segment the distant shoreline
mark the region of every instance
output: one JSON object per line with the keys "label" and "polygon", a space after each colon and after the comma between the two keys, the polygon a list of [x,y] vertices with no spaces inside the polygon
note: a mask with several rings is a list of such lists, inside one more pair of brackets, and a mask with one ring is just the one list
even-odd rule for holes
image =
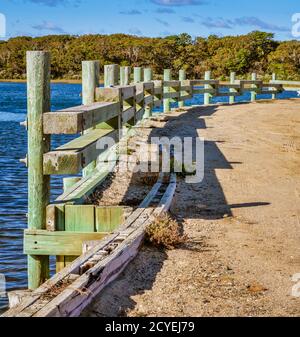
{"label": "distant shoreline", "polygon": [[[54,80],[51,80],[51,83],[66,84],[81,84],[82,82],[81,80],[77,80],[58,79]],[[25,79],[0,79],[0,83],[25,83],[28,81]],[[104,81],[100,80],[100,84],[103,84],[103,82]]]}

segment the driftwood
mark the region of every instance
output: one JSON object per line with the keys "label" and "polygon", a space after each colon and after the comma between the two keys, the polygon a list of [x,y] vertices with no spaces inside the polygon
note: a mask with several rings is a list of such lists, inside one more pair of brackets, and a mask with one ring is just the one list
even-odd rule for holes
{"label": "driftwood", "polygon": [[70,317],[79,316],[86,306],[109,284],[117,278],[126,267],[135,257],[144,238],[145,228],[164,212],[168,211],[171,204],[176,187],[176,175],[171,175],[170,179],[166,185],[164,181],[162,174],[159,180],[137,210],[133,212],[118,230],[114,233],[96,244],[84,254],[77,259],[71,264],[30,294],[23,299],[20,304],[12,308],[3,315],[5,317]]}

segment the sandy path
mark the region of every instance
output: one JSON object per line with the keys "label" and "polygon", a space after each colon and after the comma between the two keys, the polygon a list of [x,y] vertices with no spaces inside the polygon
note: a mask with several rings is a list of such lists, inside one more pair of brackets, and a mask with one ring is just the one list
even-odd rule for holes
{"label": "sandy path", "polygon": [[150,247],[144,247],[139,255],[118,280],[103,292],[83,315],[90,316],[246,316],[300,316],[300,298],[291,297],[293,284],[291,277],[300,271],[300,100],[228,106],[215,106],[193,109],[186,113],[172,113],[173,117],[160,132],[170,135],[199,135],[205,138],[205,179],[201,184],[189,185],[183,179],[179,182],[172,210],[182,223],[185,232],[189,237],[189,242],[177,250],[164,252]]}

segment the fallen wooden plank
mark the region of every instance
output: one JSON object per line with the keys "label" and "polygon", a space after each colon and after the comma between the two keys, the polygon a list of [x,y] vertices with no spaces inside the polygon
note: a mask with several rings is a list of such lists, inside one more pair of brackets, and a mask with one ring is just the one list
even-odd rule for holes
{"label": "fallen wooden plank", "polygon": [[143,240],[145,228],[159,216],[164,212],[168,210],[171,204],[176,187],[176,183],[172,182],[169,186],[163,196],[159,205],[153,213],[153,215],[140,226],[110,255],[101,260],[93,267],[86,272],[67,288],[39,311],[32,316],[37,317],[78,317],[85,307],[90,304],[94,297],[111,282],[115,280],[126,267],[135,257]]}
{"label": "fallen wooden plank", "polygon": [[32,292],[31,296],[25,300],[16,307],[8,311],[3,314],[4,317],[29,317],[45,306],[45,300],[43,300],[43,296],[49,292],[51,292],[51,289],[72,274],[77,274],[81,271],[81,266],[85,265],[91,258],[100,254],[116,240],[120,235],[120,231],[129,229],[137,219],[142,220],[142,212],[150,211],[144,209],[149,206],[161,186],[163,175],[160,175],[158,182],[155,184],[150,192],[140,205],[136,211],[130,215],[123,225],[114,233],[103,240],[95,247],[90,250],[83,255],[79,257],[60,272],[56,274],[49,280],[39,287],[39,288]]}
{"label": "fallen wooden plank", "polygon": [[105,239],[96,247],[92,249],[85,254],[79,257],[68,266],[60,272],[56,274],[50,279],[43,284],[37,289],[32,292],[30,297],[20,303],[17,307],[7,311],[1,316],[6,317],[30,317],[35,311],[38,307],[43,305],[43,301],[38,302],[42,296],[46,294],[57,284],[61,282],[65,279],[70,275],[78,273],[81,265],[87,261],[93,256],[103,249],[108,245],[110,245],[119,234],[120,233],[114,233]]}

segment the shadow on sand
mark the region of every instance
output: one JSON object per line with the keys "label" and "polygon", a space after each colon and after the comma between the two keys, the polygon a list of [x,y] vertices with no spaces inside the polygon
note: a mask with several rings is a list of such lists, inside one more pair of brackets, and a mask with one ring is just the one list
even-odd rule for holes
{"label": "shadow on sand", "polygon": [[[183,187],[186,183],[184,179],[179,179],[178,186],[171,211],[178,216],[178,220],[183,227],[182,220],[184,218],[216,220],[232,216],[232,209],[238,208],[255,207],[269,205],[269,203],[258,201],[254,201],[251,203],[228,205],[223,189],[216,174],[216,170],[234,170],[233,165],[243,165],[237,157],[235,162],[228,162],[223,154],[218,147],[218,143],[224,143],[223,140],[205,141],[205,160],[204,164],[205,174],[202,182]],[[132,297],[151,289],[158,273],[159,273],[167,256],[166,252],[152,247],[144,246],[138,256],[126,269],[121,276],[102,293],[97,297],[93,303],[84,314],[90,316],[126,316],[126,312],[135,308],[136,304]],[[212,118],[218,107],[216,106],[210,106],[208,107],[194,108],[179,116],[168,115],[166,125],[162,128],[154,128],[149,137],[149,142],[152,137],[162,137],[166,136],[171,138],[176,136],[181,138],[188,137],[195,138],[201,136],[201,130],[207,129],[206,118]],[[185,244],[182,248],[202,252],[206,250],[201,241]],[[184,208],[185,200],[193,201],[193,207]],[[130,196],[131,192],[129,189],[123,199],[127,201]],[[193,150],[193,157],[195,161],[196,154]]]}

